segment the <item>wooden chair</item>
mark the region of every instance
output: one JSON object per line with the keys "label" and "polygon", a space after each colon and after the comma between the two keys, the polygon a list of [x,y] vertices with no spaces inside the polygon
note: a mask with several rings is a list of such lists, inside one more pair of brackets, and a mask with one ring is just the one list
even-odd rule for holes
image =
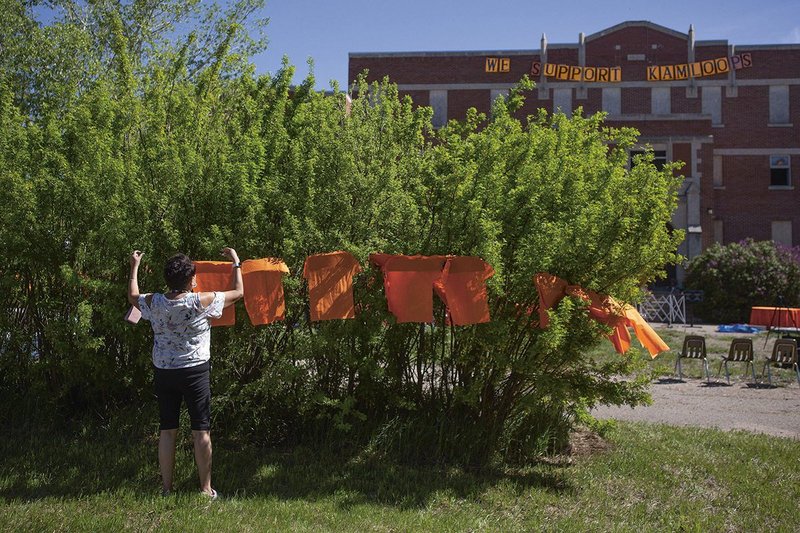
{"label": "wooden chair", "polygon": [[682,379],[682,374],[681,359],[701,359],[703,362],[703,366],[707,381],[710,381],[709,365],[707,357],[705,337],[696,335],[687,335],[684,339],[681,352],[677,356],[675,366],[679,379]]}
{"label": "wooden chair", "polygon": [[745,338],[732,339],[728,354],[722,357],[717,375],[719,375],[724,363],[727,383],[730,384],[730,376],[728,366],[728,362],[745,362],[745,375],[746,375],[748,365],[751,366],[753,381],[756,381],[754,362],[754,353],[752,340]]}
{"label": "wooden chair", "polygon": [[798,366],[798,351],[797,340],[785,338],[780,338],[775,341],[771,355],[765,357],[765,361],[761,376],[762,380],[765,370],[768,375],[769,384],[772,385],[771,376],[771,365],[788,365],[794,370],[797,376],[798,384],[800,384],[800,369]]}

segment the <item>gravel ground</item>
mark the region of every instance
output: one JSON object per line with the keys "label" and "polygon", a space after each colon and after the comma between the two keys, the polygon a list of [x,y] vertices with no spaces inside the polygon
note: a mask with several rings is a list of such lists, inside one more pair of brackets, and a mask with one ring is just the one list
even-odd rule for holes
{"label": "gravel ground", "polygon": [[[742,430],[792,438],[800,440],[800,387],[797,382],[785,382],[774,388],[752,386],[742,377],[743,369],[741,364],[732,365],[732,381],[730,386],[725,385],[724,376],[715,379],[718,358],[711,356],[712,384],[706,384],[705,380],[685,378],[683,383],[667,378],[654,382],[651,387],[653,405],[633,408],[601,406],[591,411],[596,418],[652,422],[688,426],[713,427],[730,430]],[[685,333],[706,335],[707,344],[713,338],[718,344],[727,341],[732,336],[715,333],[715,326],[687,327]],[[666,360],[671,366],[675,355],[665,353]],[[756,368],[759,378],[762,364],[758,355]],[[762,335],[761,342],[755,341],[757,354],[764,343]]]}

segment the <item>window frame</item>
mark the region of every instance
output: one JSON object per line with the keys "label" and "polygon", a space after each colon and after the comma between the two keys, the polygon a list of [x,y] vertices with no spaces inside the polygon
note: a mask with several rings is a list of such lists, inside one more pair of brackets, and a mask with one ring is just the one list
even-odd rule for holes
{"label": "window frame", "polygon": [[[792,189],[791,162],[791,156],[787,154],[773,154],[769,156],[770,177],[769,186],[770,189]],[[780,173],[785,175],[784,182],[782,183],[776,183],[776,171],[781,171]]]}

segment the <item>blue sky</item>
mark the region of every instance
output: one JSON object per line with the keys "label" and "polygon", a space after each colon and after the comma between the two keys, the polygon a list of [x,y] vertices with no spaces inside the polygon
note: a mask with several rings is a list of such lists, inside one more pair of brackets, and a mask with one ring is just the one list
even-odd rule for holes
{"label": "blue sky", "polygon": [[348,52],[539,49],[540,35],[545,32],[550,43],[577,42],[578,33],[591,34],[627,20],[647,20],[685,33],[693,23],[697,40],[726,39],[734,45],[800,43],[800,0],[727,1],[679,0],[624,1],[620,0],[573,1],[559,0],[549,2],[514,0],[477,1],[409,0],[394,2],[355,0],[336,2],[321,0],[268,0],[263,13],[271,19],[266,31],[270,42],[268,50],[254,59],[259,72],[275,72],[280,66],[282,56],[286,55],[297,68],[296,83],[307,74],[306,58],[314,58],[317,88],[328,88],[328,80],[335,79],[343,86],[347,85]]}

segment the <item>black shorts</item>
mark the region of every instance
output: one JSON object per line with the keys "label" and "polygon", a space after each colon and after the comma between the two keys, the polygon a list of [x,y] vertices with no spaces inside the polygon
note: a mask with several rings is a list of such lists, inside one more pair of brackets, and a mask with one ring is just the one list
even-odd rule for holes
{"label": "black shorts", "polygon": [[202,364],[186,368],[172,369],[162,369],[154,367],[154,386],[159,406],[161,430],[175,429],[179,428],[179,417],[182,398],[185,399],[190,417],[192,430],[210,430],[210,363],[206,362]]}

